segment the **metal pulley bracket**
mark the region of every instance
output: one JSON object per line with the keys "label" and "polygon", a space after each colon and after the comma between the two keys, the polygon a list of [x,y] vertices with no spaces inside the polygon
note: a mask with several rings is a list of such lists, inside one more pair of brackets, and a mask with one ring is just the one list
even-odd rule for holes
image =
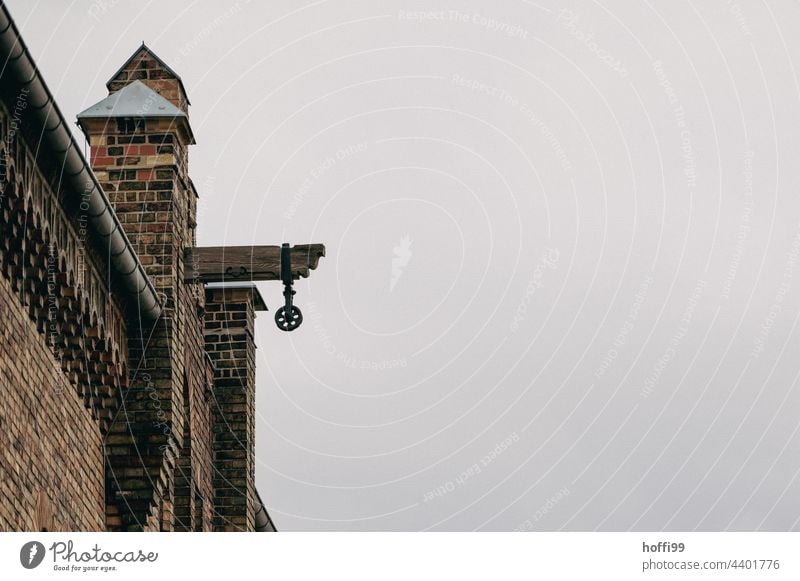
{"label": "metal pulley bracket", "polygon": [[293,296],[297,293],[293,288],[294,277],[292,273],[291,258],[291,251],[289,243],[283,243],[281,247],[280,263],[281,279],[284,285],[284,289],[283,293],[285,301],[285,305],[277,310],[275,316],[275,321],[278,328],[284,331],[290,332],[296,329],[302,324],[303,318],[302,313],[298,307],[293,304]]}

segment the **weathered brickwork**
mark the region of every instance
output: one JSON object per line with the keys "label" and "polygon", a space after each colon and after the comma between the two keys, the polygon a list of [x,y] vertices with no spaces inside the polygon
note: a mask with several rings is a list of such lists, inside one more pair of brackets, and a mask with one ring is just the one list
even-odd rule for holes
{"label": "weathered brickwork", "polygon": [[0,400],[0,527],[4,530],[103,530],[104,474],[103,438],[117,409],[120,394],[127,384],[127,348],[126,329],[122,313],[102,275],[108,267],[85,228],[79,209],[62,205],[58,182],[45,160],[36,159],[25,126],[26,117],[1,106],[0,113],[0,249],[3,255],[0,282]]}
{"label": "weathered brickwork", "polygon": [[2,275],[8,279],[23,308],[52,349],[68,379],[105,431],[117,408],[119,391],[127,385],[127,333],[122,308],[113,297],[107,276],[108,266],[102,251],[103,241],[95,240],[86,229],[86,215],[78,205],[64,206],[61,201],[65,194],[57,189],[62,182],[54,170],[33,156],[36,149],[28,145],[37,137],[12,129],[12,115],[4,106],[0,106],[0,246],[3,250]]}
{"label": "weathered brickwork", "polygon": [[[110,461],[112,471],[126,470],[131,463],[139,463],[134,468],[146,468],[146,478],[109,480],[109,528],[136,529],[144,523],[150,528],[162,529],[161,521],[170,522],[174,480],[168,476],[174,471],[183,437],[184,403],[183,399],[184,351],[181,304],[181,296],[185,290],[178,277],[183,247],[186,242],[186,191],[180,188],[174,153],[175,145],[169,143],[169,153],[157,153],[165,140],[177,141],[168,121],[162,129],[158,120],[143,120],[130,131],[123,125],[117,126],[113,119],[82,122],[91,144],[91,163],[148,275],[159,292],[163,293],[164,310],[152,333],[150,328],[134,330],[129,340],[131,365],[139,371],[132,378],[124,412],[114,423],[109,439],[116,447]],[[157,144],[147,144],[148,138],[158,140]],[[148,125],[159,131],[151,134]]]}
{"label": "weathered brickwork", "polygon": [[179,76],[143,45],[107,83],[111,93],[139,80],[179,108],[168,117],[154,113],[147,103],[164,101],[154,93],[133,116],[78,117],[90,147],[90,165],[147,277],[160,296],[161,314],[155,322],[138,316],[136,294],[112,278],[107,239],[89,228],[81,192],[65,190],[56,156],[10,107],[18,97],[4,77],[0,98],[0,371],[0,530],[254,531],[257,496],[255,488],[255,349],[253,333],[255,311],[265,308],[255,288],[206,289],[201,282],[184,281],[184,250],[196,245],[197,194],[188,173],[188,147],[195,142],[188,120],[188,100]]}
{"label": "weathered brickwork", "polygon": [[[119,500],[134,498],[140,501],[132,517],[125,517],[119,502],[109,507],[109,525],[130,529],[145,521],[150,529],[208,531],[219,527],[219,470],[228,466],[215,464],[214,436],[221,415],[215,412],[215,395],[219,387],[215,382],[214,361],[206,355],[203,331],[208,319],[202,285],[184,282],[184,248],[195,245],[197,195],[188,174],[187,152],[194,139],[186,117],[166,118],[148,117],[146,111],[136,120],[105,118],[80,120],[91,146],[91,162],[148,274],[165,297],[165,308],[157,333],[131,359],[145,369],[150,386],[150,401],[144,393],[149,388],[132,378],[132,388],[141,394],[138,412],[142,419],[133,426],[129,418],[121,418],[116,427],[131,450],[119,450],[111,464],[124,470],[142,441],[150,446],[147,458],[152,486],[135,483],[140,488],[127,490],[122,486],[110,486],[108,493]],[[109,88],[116,91],[140,79],[185,112],[188,100],[176,75],[145,48],[140,49],[109,83]],[[254,472],[243,473],[251,516],[235,526],[236,530],[253,530]],[[157,396],[158,410],[152,409]]]}
{"label": "weathered brickwork", "polygon": [[[19,307],[19,301],[7,280],[0,276],[0,384],[2,388],[2,402],[0,406],[0,529],[4,531],[17,530],[102,530],[104,509],[104,477],[103,444],[98,424],[74,390],[36,328]],[[47,500],[40,511],[40,494]]]}
{"label": "weathered brickwork", "polygon": [[[112,468],[124,470],[131,459],[138,459],[143,444],[148,452],[143,459],[148,468],[148,487],[136,481],[111,482],[108,490],[111,499],[109,527],[136,528],[144,522],[159,530],[188,529],[204,530],[202,517],[197,527],[192,524],[194,498],[208,498],[211,494],[211,478],[193,465],[191,444],[193,436],[189,423],[193,412],[200,417],[209,415],[203,393],[208,391],[202,347],[202,292],[183,282],[183,249],[194,244],[195,212],[196,206],[185,163],[187,147],[191,142],[185,126],[172,119],[143,118],[134,123],[116,123],[114,119],[94,119],[81,122],[91,144],[91,163],[147,273],[164,298],[164,311],[154,333],[130,338],[132,360],[139,369],[139,377],[132,378],[130,395],[135,403],[115,422],[113,438],[130,448],[126,451],[119,449],[111,461]],[[130,506],[129,498],[136,498],[137,506]],[[205,520],[206,530],[211,524],[207,514]],[[195,432],[202,435],[202,427],[197,425]],[[173,474],[178,473],[178,490]]]}
{"label": "weathered brickwork", "polygon": [[189,101],[182,83],[177,74],[143,44],[126,62],[107,84],[110,94],[117,91],[135,80],[140,80],[188,114]]}
{"label": "weathered brickwork", "polygon": [[186,371],[183,384],[184,392],[184,433],[175,486],[176,530],[211,531],[214,513],[213,458],[212,442],[213,422],[212,402],[214,394],[214,379],[212,362],[205,352],[202,323],[205,318],[197,315],[202,312],[204,302],[202,292],[195,303],[195,297],[186,295],[182,303],[187,319],[192,326],[184,335],[186,359]]}
{"label": "weathered brickwork", "polygon": [[207,292],[207,306],[205,329],[205,346],[215,364],[214,412],[215,416],[214,440],[215,464],[215,499],[216,515],[213,528],[221,531],[254,530],[255,476],[255,345],[253,340],[255,311],[255,291],[250,288],[208,288]]}

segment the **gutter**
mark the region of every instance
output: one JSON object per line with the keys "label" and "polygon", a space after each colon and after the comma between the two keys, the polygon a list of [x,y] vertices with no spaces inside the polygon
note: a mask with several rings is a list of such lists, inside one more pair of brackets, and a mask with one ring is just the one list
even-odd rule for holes
{"label": "gutter", "polygon": [[4,79],[15,81],[28,90],[29,107],[35,123],[55,160],[60,166],[68,188],[88,206],[87,214],[90,230],[102,240],[107,241],[111,266],[126,294],[128,310],[145,320],[156,320],[160,314],[162,306],[152,283],[144,270],[109,201],[68,128],[65,120],[40,74],[4,2],[0,1],[0,63]]}

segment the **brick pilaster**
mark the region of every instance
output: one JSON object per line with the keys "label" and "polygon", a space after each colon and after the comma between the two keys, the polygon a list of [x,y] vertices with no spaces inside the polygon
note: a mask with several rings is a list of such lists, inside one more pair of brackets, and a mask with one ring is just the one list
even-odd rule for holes
{"label": "brick pilaster", "polygon": [[255,345],[253,339],[255,311],[264,308],[255,287],[234,287],[206,288],[205,345],[216,366],[214,381],[214,430],[215,506],[214,531],[253,531],[255,524]]}

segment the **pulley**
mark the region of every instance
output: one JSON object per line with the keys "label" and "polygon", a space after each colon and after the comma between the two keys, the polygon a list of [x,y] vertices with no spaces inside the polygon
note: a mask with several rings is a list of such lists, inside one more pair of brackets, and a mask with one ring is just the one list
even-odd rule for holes
{"label": "pulley", "polygon": [[303,318],[302,313],[298,307],[293,304],[293,296],[297,293],[293,288],[294,279],[291,264],[291,252],[289,243],[283,243],[281,247],[280,262],[281,279],[284,285],[283,295],[286,303],[276,311],[275,317],[275,321],[278,328],[284,331],[290,332],[296,329],[302,324]]}

